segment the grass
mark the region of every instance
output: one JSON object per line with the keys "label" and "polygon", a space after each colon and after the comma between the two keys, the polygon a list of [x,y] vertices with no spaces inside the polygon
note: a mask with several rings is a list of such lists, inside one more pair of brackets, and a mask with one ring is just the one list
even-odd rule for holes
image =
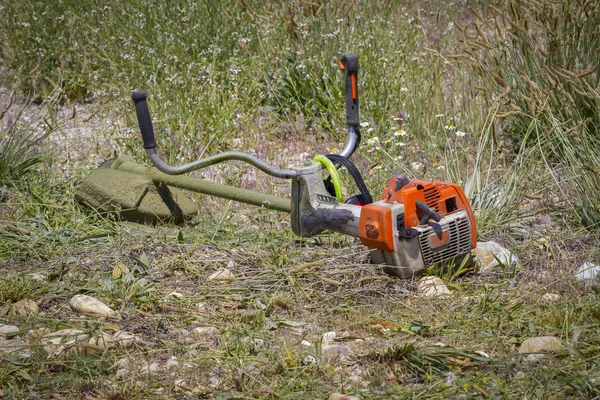
{"label": "grass", "polygon": [[[0,60],[0,182],[11,194],[0,206],[0,323],[17,326],[31,357],[22,359],[0,352],[0,396],[8,398],[48,398],[54,394],[67,398],[328,398],[332,392],[345,392],[363,398],[596,398],[600,392],[598,284],[574,281],[575,270],[585,261],[598,263],[598,121],[598,7],[594,2],[500,1],[484,5],[447,3],[436,7],[414,2],[272,1],[166,2],[133,0],[122,4],[65,1],[4,2],[0,16]],[[336,62],[346,50],[360,54],[359,89],[363,142],[354,158],[375,198],[392,173],[462,184],[476,212],[479,240],[501,241],[520,257],[517,267],[481,275],[463,265],[438,265],[427,272],[442,277],[454,293],[445,299],[417,297],[417,281],[392,279],[369,263],[367,250],[352,238],[329,232],[308,240],[292,236],[288,216],[195,195],[202,213],[186,227],[134,225],[81,209],[72,196],[84,176],[102,160],[124,152],[144,161],[129,93],[133,89],[147,89],[161,154],[173,164],[226,150],[250,151],[280,168],[342,146],[345,137],[342,78]],[[127,331],[140,339],[135,345],[86,356],[53,357],[33,331],[77,328],[89,333]],[[290,186],[237,162],[196,172],[198,176],[259,191],[288,195]],[[94,295],[119,312],[112,319],[81,318],[68,307],[68,300],[78,292]],[[565,347],[533,364],[517,351],[527,337],[556,335]],[[12,315],[9,304],[30,297],[40,304],[40,315]],[[335,345],[348,346],[350,354],[336,361],[322,342],[323,333],[336,331]],[[206,280],[211,273],[227,266],[237,279],[223,284]],[[556,303],[542,304],[539,298],[547,292],[561,295]],[[350,177],[341,172],[347,198],[354,192]],[[195,328],[213,327],[212,334]],[[159,371],[147,372],[153,362]]]}

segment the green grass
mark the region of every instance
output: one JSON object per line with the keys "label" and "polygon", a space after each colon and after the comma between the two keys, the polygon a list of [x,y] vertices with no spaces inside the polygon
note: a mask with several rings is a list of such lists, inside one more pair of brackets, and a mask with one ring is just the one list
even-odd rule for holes
{"label": "green grass", "polygon": [[[573,281],[575,270],[585,261],[598,263],[599,184],[598,155],[598,6],[593,2],[509,2],[430,5],[416,2],[273,1],[171,2],[132,0],[124,3],[5,1],[0,12],[0,60],[0,185],[9,187],[10,197],[0,208],[0,323],[18,326],[32,355],[28,360],[0,354],[0,397],[19,398],[61,396],[67,398],[175,398],[187,397],[313,399],[344,391],[362,398],[596,398],[600,392],[598,284]],[[98,160],[125,152],[145,161],[129,94],[132,89],[147,89],[160,151],[168,162],[179,164],[224,150],[250,151],[280,168],[344,144],[343,76],[336,63],[347,50],[360,55],[359,89],[363,142],[354,159],[376,199],[392,173],[462,184],[476,212],[479,240],[501,241],[521,258],[516,268],[484,276],[457,266],[440,265],[427,271],[443,278],[454,294],[444,300],[416,297],[417,281],[392,279],[368,262],[367,250],[352,238],[328,232],[308,240],[292,236],[288,216],[195,195],[202,213],[188,227],[142,226],[121,222],[77,206],[73,191]],[[126,330],[143,339],[139,345],[86,357],[52,358],[29,330],[68,328],[90,332]],[[278,194],[289,194],[289,184],[265,176],[237,162],[197,172],[207,179]],[[119,317],[107,320],[79,317],[66,304],[77,293],[93,294],[118,311]],[[565,347],[537,363],[527,362],[516,350],[526,337],[556,335]],[[350,347],[353,355],[345,362],[328,362],[320,337],[327,331],[337,332],[337,344]],[[39,302],[41,315],[13,316],[8,306],[25,297]],[[222,285],[206,279],[212,272],[230,265],[237,279]],[[175,356],[180,366],[150,376],[141,367],[154,362],[162,366]],[[556,304],[541,305],[538,298],[549,292],[562,296]],[[341,171],[347,197],[354,192],[350,177]],[[214,326],[218,332],[202,336],[193,329]],[[43,272],[46,282],[32,281],[29,272]],[[119,373],[125,362],[131,364],[124,375]]]}

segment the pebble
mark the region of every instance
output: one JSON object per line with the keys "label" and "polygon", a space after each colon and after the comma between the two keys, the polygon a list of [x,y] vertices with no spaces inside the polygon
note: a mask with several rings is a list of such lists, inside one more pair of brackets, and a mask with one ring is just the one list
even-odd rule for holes
{"label": "pebble", "polygon": [[330,364],[333,364],[339,362],[346,362],[350,361],[353,355],[351,350],[349,346],[337,345],[333,344],[331,345],[323,346],[322,349],[324,361]]}
{"label": "pebble", "polygon": [[69,302],[70,306],[75,310],[87,316],[98,317],[110,317],[116,315],[115,311],[99,300],[91,296],[85,295],[75,295]]}
{"label": "pebble", "polygon": [[301,345],[311,347],[313,344],[310,342],[306,340],[302,340],[301,344],[300,342]]}
{"label": "pebble", "polygon": [[134,345],[143,342],[137,336],[132,333],[125,331],[118,331],[113,335],[113,339],[115,344],[124,349],[131,349]]}
{"label": "pebble", "polygon": [[230,270],[226,268],[223,268],[218,270],[214,273],[209,276],[207,280],[212,281],[229,282],[235,279],[233,274]]}
{"label": "pebble", "polygon": [[575,277],[576,280],[593,280],[597,278],[600,274],[600,266],[590,262],[584,262],[579,268]]}
{"label": "pebble", "polygon": [[140,370],[141,373],[149,373],[156,372],[160,370],[161,370],[160,366],[157,362],[153,362],[153,363],[143,365],[141,369]]}
{"label": "pebble", "polygon": [[[15,353],[18,357],[23,358],[28,358],[32,356],[33,352],[27,347],[27,343],[22,339],[18,337],[15,337],[11,339],[7,339],[1,336],[0,337],[0,355],[4,354],[8,354]],[[20,351],[19,354],[15,352]]]}
{"label": "pebble", "polygon": [[10,325],[0,324],[0,337],[12,337],[18,334],[19,330],[19,328],[15,326]]}
{"label": "pebble", "polygon": [[490,241],[486,242],[477,242],[476,248],[472,250],[476,262],[479,268],[479,272],[483,274],[488,274],[494,272],[493,269],[497,267],[501,264],[510,269],[514,268],[518,262],[518,256],[496,242]]}
{"label": "pebble", "polygon": [[36,302],[30,299],[22,299],[12,305],[12,314],[17,315],[29,316],[30,315],[37,315],[39,312],[39,308]]}
{"label": "pebble", "polygon": [[321,340],[321,345],[323,346],[331,345],[336,337],[336,332],[332,331],[331,332],[327,332],[323,334]]}
{"label": "pebble", "polygon": [[446,285],[440,278],[432,276],[427,276],[420,279],[417,289],[420,294],[426,297],[430,297],[442,295],[446,295],[451,294],[451,292]]}
{"label": "pebble", "polygon": [[84,355],[88,355],[102,352],[115,346],[112,336],[106,333],[102,332],[98,335],[91,335],[79,329],[65,329],[53,332],[44,335],[41,339],[44,349],[49,355],[58,356],[65,354]]}
{"label": "pebble", "polygon": [[218,329],[216,327],[208,326],[204,326],[200,327],[196,327],[193,329],[194,333],[202,335],[214,335],[218,333]]}
{"label": "pebble", "polygon": [[177,357],[171,357],[170,359],[166,361],[165,365],[165,369],[169,369],[178,367],[180,365],[176,358]]}
{"label": "pebble", "polygon": [[183,298],[184,296],[185,295],[181,293],[176,291],[174,291],[170,293],[166,296],[168,297]]}
{"label": "pebble", "polygon": [[553,293],[545,293],[538,299],[538,303],[543,305],[547,305],[554,304],[560,302],[562,298],[559,294]]}
{"label": "pebble", "polygon": [[540,336],[526,339],[521,345],[518,350],[520,354],[538,353],[553,352],[559,350],[563,346],[561,341],[557,338],[553,336]]}

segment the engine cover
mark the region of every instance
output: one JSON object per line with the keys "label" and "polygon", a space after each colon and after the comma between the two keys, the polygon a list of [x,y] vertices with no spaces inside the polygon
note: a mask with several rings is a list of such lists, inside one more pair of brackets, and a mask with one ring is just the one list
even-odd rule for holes
{"label": "engine cover", "polygon": [[421,272],[430,265],[455,259],[459,262],[476,246],[476,229],[474,216],[465,195],[460,187],[451,183],[410,180],[402,176],[392,177],[384,192],[381,200],[362,207],[359,225],[359,236],[363,244],[372,249],[371,258],[374,263],[387,264],[386,273],[403,278],[409,278]]}

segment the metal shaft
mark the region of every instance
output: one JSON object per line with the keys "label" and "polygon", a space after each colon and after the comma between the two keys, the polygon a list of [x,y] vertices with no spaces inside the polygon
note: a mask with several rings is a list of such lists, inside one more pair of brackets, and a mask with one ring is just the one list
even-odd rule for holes
{"label": "metal shaft", "polygon": [[288,213],[291,213],[291,200],[271,195],[256,192],[249,190],[216,183],[181,175],[169,175],[161,172],[154,168],[149,168],[135,163],[130,156],[120,156],[111,167],[111,168],[148,176],[154,181],[178,188],[224,198],[266,208]]}

